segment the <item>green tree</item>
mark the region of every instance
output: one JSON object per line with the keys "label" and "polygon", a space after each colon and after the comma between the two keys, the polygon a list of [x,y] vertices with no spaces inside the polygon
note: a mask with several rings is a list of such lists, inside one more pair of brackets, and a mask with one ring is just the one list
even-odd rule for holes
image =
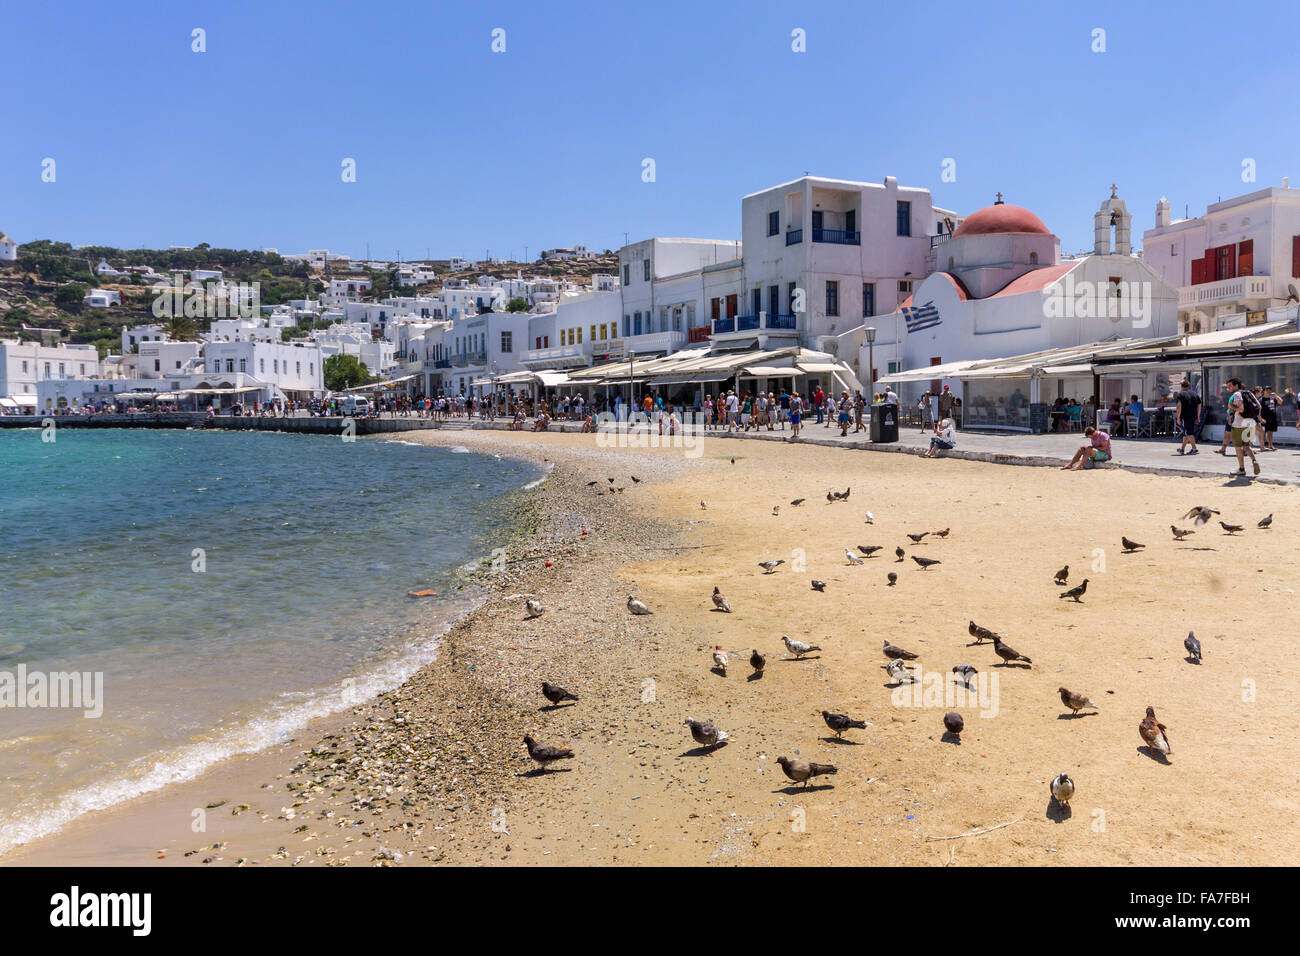
{"label": "green tree", "polygon": [[510,313],[527,312],[529,307],[527,301],[521,297],[512,297],[506,305],[506,311]]}
{"label": "green tree", "polygon": [[354,355],[338,354],[327,359],[323,365],[324,385],[331,391],[339,391],[365,384],[372,379],[365,365]]}

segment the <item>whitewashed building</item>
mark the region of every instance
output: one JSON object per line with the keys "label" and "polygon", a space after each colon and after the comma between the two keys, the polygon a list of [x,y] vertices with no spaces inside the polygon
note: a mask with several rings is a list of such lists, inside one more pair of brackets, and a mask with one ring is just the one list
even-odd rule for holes
{"label": "whitewashed building", "polygon": [[91,377],[100,374],[100,365],[97,348],[90,345],[73,345],[62,343],[52,346],[12,339],[0,339],[0,403],[8,413],[36,409],[38,385],[44,381]]}
{"label": "whitewashed building", "polygon": [[14,239],[4,234],[0,234],[0,261],[16,261],[18,244]]}

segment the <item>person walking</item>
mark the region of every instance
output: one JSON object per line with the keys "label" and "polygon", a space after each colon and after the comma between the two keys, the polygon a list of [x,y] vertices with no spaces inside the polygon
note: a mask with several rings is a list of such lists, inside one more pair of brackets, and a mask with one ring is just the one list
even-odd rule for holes
{"label": "person walking", "polygon": [[1193,390],[1189,379],[1183,379],[1180,384],[1180,391],[1175,394],[1178,418],[1178,431],[1182,434],[1178,451],[1179,455],[1200,453],[1197,447],[1197,430],[1201,401],[1200,396]]}
{"label": "person walking", "polygon": [[825,413],[825,393],[819,385],[811,397],[817,414],[816,424],[823,424]]}
{"label": "person walking", "polygon": [[1276,451],[1274,440],[1275,433],[1279,426],[1279,409],[1282,401],[1274,392],[1271,386],[1264,386],[1260,399],[1262,422],[1261,451]]}
{"label": "person walking", "polygon": [[855,423],[854,433],[856,434],[865,430],[864,417],[864,411],[866,402],[861,390],[857,390],[854,397],[853,404]]}
{"label": "person walking", "polygon": [[799,438],[803,407],[803,400],[801,395],[797,393],[790,394],[789,415],[792,432],[792,436],[791,440],[796,440]]}
{"label": "person walking", "polygon": [[1235,449],[1238,465],[1235,477],[1246,477],[1244,462],[1246,454],[1251,458],[1254,475],[1259,475],[1261,470],[1252,445],[1253,431],[1258,427],[1259,405],[1252,391],[1243,387],[1240,379],[1234,378],[1227,383],[1234,390],[1229,399],[1229,407],[1231,418],[1231,439]]}

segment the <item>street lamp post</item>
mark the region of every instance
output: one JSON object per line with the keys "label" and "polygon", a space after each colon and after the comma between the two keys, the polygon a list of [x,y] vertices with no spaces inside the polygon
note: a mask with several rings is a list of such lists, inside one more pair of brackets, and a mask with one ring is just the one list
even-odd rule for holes
{"label": "street lamp post", "polygon": [[869,401],[874,400],[874,344],[876,337],[877,331],[875,327],[867,327],[864,331],[864,335],[869,347],[869,365],[868,369]]}

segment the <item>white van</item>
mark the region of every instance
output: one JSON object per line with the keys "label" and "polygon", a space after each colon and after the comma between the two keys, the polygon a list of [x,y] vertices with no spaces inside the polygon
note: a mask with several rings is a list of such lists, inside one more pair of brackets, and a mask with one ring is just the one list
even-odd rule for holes
{"label": "white van", "polygon": [[364,417],[371,414],[372,410],[370,401],[364,397],[350,395],[343,399],[342,407],[343,415],[351,417]]}

